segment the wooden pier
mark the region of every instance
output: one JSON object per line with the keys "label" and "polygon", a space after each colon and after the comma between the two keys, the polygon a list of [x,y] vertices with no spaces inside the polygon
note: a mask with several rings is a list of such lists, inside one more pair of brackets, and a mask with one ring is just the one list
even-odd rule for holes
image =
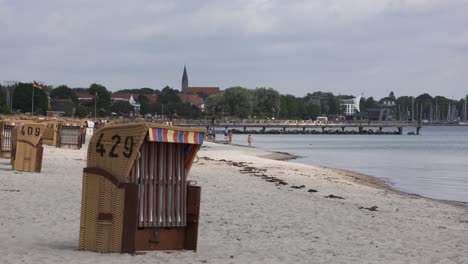
{"label": "wooden pier", "polygon": [[[372,122],[361,122],[357,121],[349,122],[323,122],[313,121],[291,120],[215,120],[214,122],[209,120],[173,120],[172,125],[194,127],[203,127],[208,129],[212,128],[219,129],[234,129],[243,132],[247,132],[251,129],[257,129],[261,133],[268,133],[268,131],[279,131],[282,133],[286,133],[294,131],[301,133],[310,133],[317,130],[321,133],[326,134],[396,134],[403,135],[403,129],[412,129],[417,136],[422,126],[421,122],[378,121]],[[384,132],[384,128],[393,128],[396,132]]]}

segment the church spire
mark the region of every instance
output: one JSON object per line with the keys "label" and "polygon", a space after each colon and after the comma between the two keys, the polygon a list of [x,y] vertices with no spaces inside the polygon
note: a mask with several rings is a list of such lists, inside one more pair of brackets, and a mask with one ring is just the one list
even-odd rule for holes
{"label": "church spire", "polygon": [[182,93],[186,93],[188,88],[188,78],[186,70],[186,66],[184,64],[184,70],[182,80],[182,88],[181,86]]}

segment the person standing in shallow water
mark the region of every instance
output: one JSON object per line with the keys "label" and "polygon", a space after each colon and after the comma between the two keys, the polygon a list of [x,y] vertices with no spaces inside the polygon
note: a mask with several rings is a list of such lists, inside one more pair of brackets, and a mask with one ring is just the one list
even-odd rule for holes
{"label": "person standing in shallow water", "polygon": [[251,135],[249,134],[247,139],[249,147],[251,147],[252,139]]}
{"label": "person standing in shallow water", "polygon": [[229,139],[229,144],[232,144],[232,139],[233,135],[232,131],[229,131],[228,135]]}

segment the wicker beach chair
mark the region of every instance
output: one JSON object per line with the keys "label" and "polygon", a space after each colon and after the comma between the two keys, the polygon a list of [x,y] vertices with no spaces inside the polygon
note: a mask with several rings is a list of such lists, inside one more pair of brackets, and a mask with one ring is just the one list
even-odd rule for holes
{"label": "wicker beach chair", "polygon": [[42,167],[43,150],[41,138],[46,128],[46,124],[36,123],[30,123],[17,126],[13,129],[11,144],[12,145],[11,158],[12,169],[17,171],[40,172]]}
{"label": "wicker beach chair", "polygon": [[26,120],[2,120],[4,121],[0,121],[0,158],[11,158],[12,142],[11,143],[12,135],[13,128],[20,125],[24,123],[28,123],[30,121]]}
{"label": "wicker beach chair", "polygon": [[193,160],[203,141],[205,130],[167,126],[156,124],[141,123],[136,124],[109,125],[95,131],[89,143],[87,165],[84,170],[83,179],[80,236],[80,249],[101,252],[133,253],[142,250],[196,250],[197,246],[200,193],[200,187],[189,185],[187,179]]}
{"label": "wicker beach chair", "polygon": [[81,149],[83,142],[83,137],[84,123],[77,121],[69,121],[65,122],[59,122],[57,126],[57,134],[56,147],[62,148],[75,149]]}

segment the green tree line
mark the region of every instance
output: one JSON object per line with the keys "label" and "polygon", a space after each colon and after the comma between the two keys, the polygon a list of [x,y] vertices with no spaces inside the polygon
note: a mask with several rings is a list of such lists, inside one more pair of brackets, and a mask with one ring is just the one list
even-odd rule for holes
{"label": "green tree line", "polygon": [[[300,97],[289,94],[280,94],[277,90],[267,87],[260,87],[253,89],[238,86],[227,88],[223,92],[210,95],[198,94],[204,101],[205,112],[195,106],[181,101],[178,90],[166,86],[160,90],[149,88],[126,89],[117,91],[116,93],[132,93],[140,106],[140,115],[163,115],[169,117],[194,118],[225,118],[294,119],[298,120],[307,119],[315,120],[319,116],[326,116],[331,117],[343,115],[343,110],[340,105],[340,100],[354,98],[348,95],[336,95],[330,92],[317,91]],[[465,103],[466,97],[458,100],[450,99],[443,96],[432,96],[426,93],[420,95],[416,97],[406,96],[397,97],[391,92],[388,96],[377,100],[372,97],[361,98],[360,105],[361,113],[381,107],[391,107],[393,112],[393,118],[397,120],[427,120],[436,121],[466,119],[465,112]],[[69,99],[75,106],[75,116],[82,117],[109,116],[113,113],[120,115],[127,115],[135,110],[128,102],[121,101],[112,103],[111,93],[105,86],[95,83],[86,88],[71,88],[66,85],[62,85],[55,87],[43,85],[43,89],[36,89],[34,96],[34,112],[38,114],[45,114],[48,106],[48,97],[56,99]],[[33,85],[29,83],[17,83],[14,88],[12,108],[14,112],[27,113],[31,111]],[[10,113],[6,101],[5,86],[0,91],[0,113]],[[93,95],[97,95],[95,99],[78,102],[77,93],[89,93]],[[148,95],[157,96],[157,101],[150,101]],[[384,100],[394,102],[391,106],[383,104]]]}

